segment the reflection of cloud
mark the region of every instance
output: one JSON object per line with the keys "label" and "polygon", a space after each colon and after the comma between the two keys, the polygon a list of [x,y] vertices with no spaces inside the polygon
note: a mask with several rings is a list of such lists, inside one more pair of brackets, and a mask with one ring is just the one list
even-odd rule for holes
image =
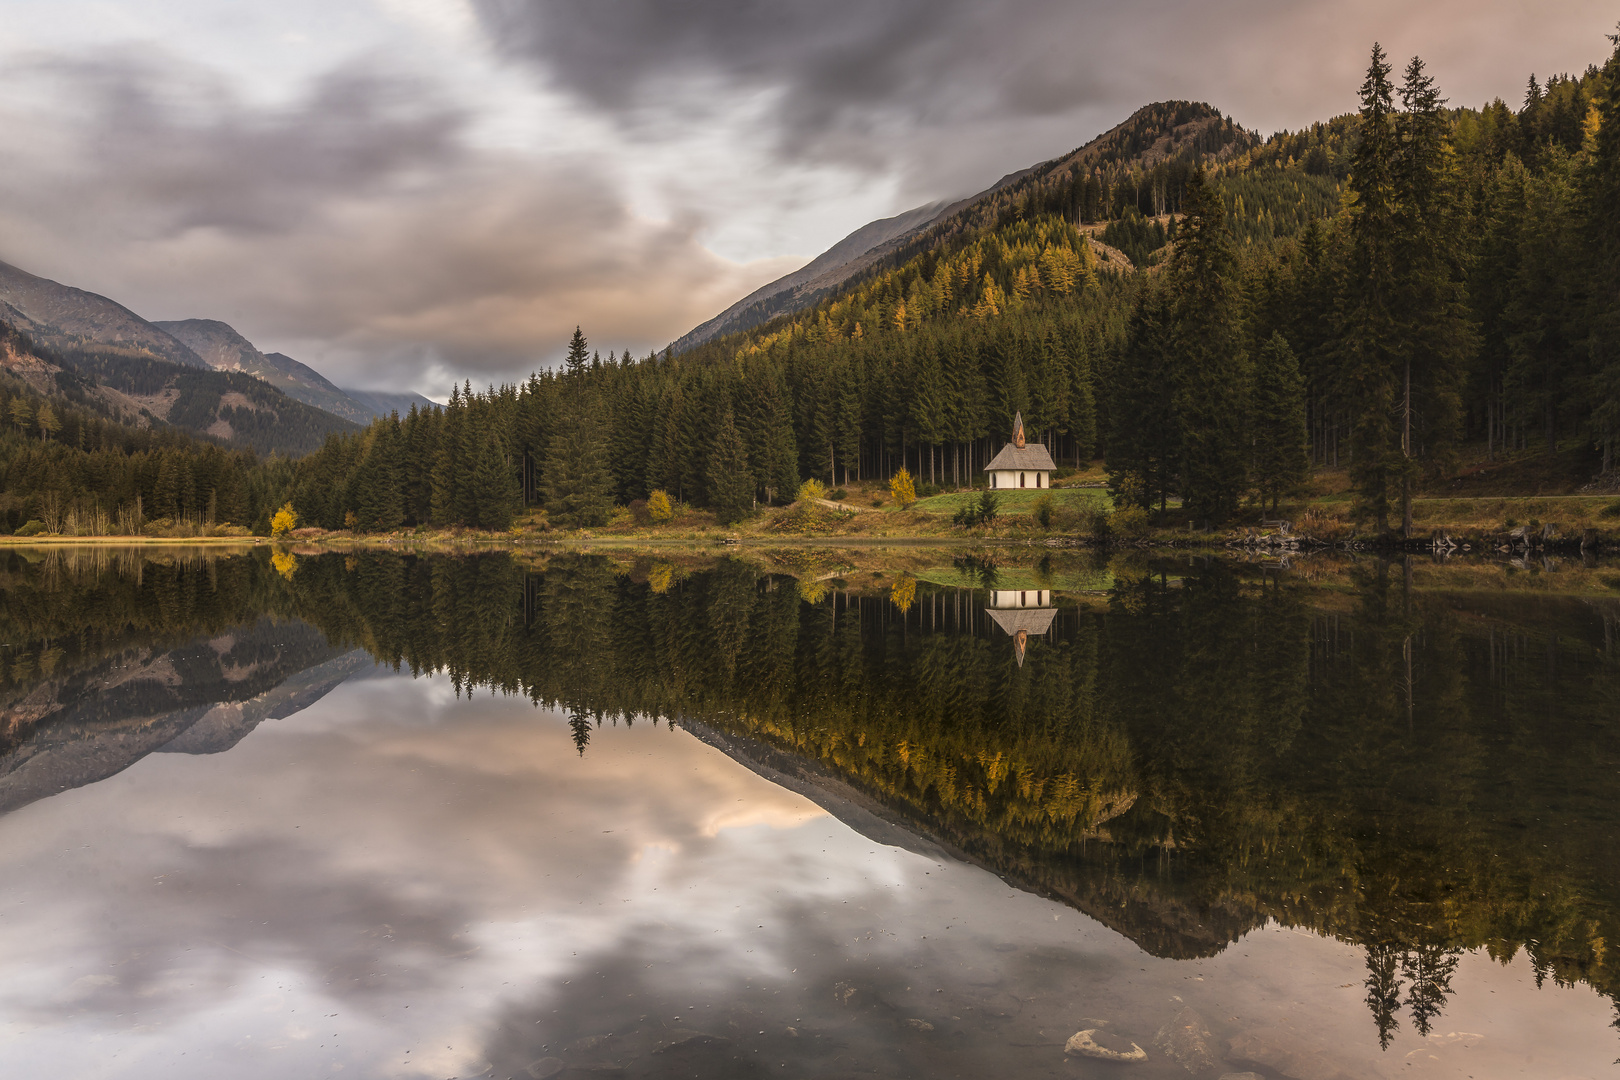
{"label": "reflection of cloud", "polygon": [[[226,754],[153,756],[103,783],[43,800],[0,820],[0,951],[8,958],[0,1021],[18,1075],[85,1075],[142,1054],[123,1074],[185,1080],[229,1074],[253,1080],[309,1075],[388,1076],[513,1075],[543,1054],[595,1061],[578,1040],[614,1033],[597,1056],[640,1056],[643,1070],[723,1075],[739,1055],[800,1077],[883,1067],[893,1075],[1049,1075],[1078,1016],[1102,1015],[1143,1044],[1184,998],[1213,1018],[1281,1016],[1377,1076],[1357,989],[1341,1001],[1321,989],[1361,980],[1358,951],[1302,934],[1261,931],[1215,959],[1184,962],[1150,959],[1116,933],[977,870],[881,847],[681,731],[641,724],[598,732],[585,758],[576,757],[563,719],[517,698],[442,694],[449,681],[381,676],[348,682],[296,717],[266,723]],[[1605,1003],[1587,988],[1537,994],[1524,962],[1512,970],[1468,962],[1447,1022],[1523,1049],[1539,1038],[1479,1024],[1480,1011],[1508,1007],[1554,1029],[1571,1073],[1607,1045]],[[653,1054],[683,1030],[724,1037]]]}

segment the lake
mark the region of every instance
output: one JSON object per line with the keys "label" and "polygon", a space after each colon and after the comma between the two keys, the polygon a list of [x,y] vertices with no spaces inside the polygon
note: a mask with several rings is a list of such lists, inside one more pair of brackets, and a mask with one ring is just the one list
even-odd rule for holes
{"label": "lake", "polygon": [[1279,563],[913,547],[875,550],[426,554],[80,548],[3,549],[0,570],[0,1074],[23,1077],[1099,1077],[1138,1078],[1611,1077],[1620,1069],[1620,572],[1596,564],[1325,558]]}

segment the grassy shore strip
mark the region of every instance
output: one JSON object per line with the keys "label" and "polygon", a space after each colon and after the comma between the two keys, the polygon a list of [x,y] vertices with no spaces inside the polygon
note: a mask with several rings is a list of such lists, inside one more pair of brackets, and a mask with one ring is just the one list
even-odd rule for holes
{"label": "grassy shore strip", "polygon": [[140,535],[79,536],[73,535],[41,534],[29,537],[0,535],[0,546],[46,546],[51,545],[96,546],[178,545],[183,546],[251,546],[271,543],[270,538],[258,536],[232,537],[156,537]]}

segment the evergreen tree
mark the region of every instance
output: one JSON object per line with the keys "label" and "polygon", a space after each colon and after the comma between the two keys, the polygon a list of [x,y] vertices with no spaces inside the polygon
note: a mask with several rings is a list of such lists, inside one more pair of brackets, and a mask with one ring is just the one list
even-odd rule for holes
{"label": "evergreen tree", "polygon": [[459,387],[453,387],[449,403],[445,409],[440,435],[434,448],[434,463],[432,471],[431,516],[434,524],[445,525],[466,522],[463,513],[463,478],[464,474],[463,449],[466,440],[467,408]]}
{"label": "evergreen tree", "polygon": [[398,528],[403,522],[405,514],[404,479],[405,472],[404,445],[398,418],[395,414],[379,420],[373,425],[370,444],[357,471],[352,488],[359,527],[367,531],[387,531]]}
{"label": "evergreen tree", "polygon": [[722,417],[708,464],[708,487],[711,503],[720,524],[731,524],[746,515],[753,507],[753,484],[745,444],[736,427],[732,410],[727,408]]}
{"label": "evergreen tree", "polygon": [[1420,59],[1414,56],[1404,73],[1393,170],[1396,227],[1395,300],[1401,384],[1401,429],[1398,468],[1404,536],[1412,535],[1412,499],[1419,472],[1418,458],[1440,453],[1454,437],[1459,419],[1460,389],[1466,361],[1477,348],[1463,286],[1463,248],[1457,239],[1464,223],[1455,193],[1454,158],[1448,139],[1450,124],[1444,103]]}
{"label": "evergreen tree", "polygon": [[576,332],[575,342],[581,357],[579,368],[572,368],[575,347],[570,346],[570,371],[565,373],[557,407],[556,423],[546,455],[544,471],[546,509],[552,520],[569,527],[598,527],[605,524],[613,508],[613,479],[610,469],[608,436],[596,415],[583,364],[584,338]]}
{"label": "evergreen tree", "polygon": [[513,516],[520,501],[520,496],[515,475],[507,460],[493,426],[485,422],[475,434],[474,451],[472,455],[466,485],[472,510],[466,523],[491,531],[503,531],[510,528]]}
{"label": "evergreen tree", "polygon": [[1173,337],[1167,290],[1159,281],[1145,281],[1129,321],[1124,345],[1108,367],[1109,421],[1106,456],[1111,488],[1117,495],[1127,491],[1146,508],[1156,504],[1163,508],[1174,485],[1180,447],[1177,403],[1172,376]]}
{"label": "evergreen tree", "polygon": [[1296,490],[1308,474],[1305,387],[1294,352],[1279,331],[1258,351],[1253,380],[1252,414],[1254,434],[1253,480],[1263,504],[1269,498],[1272,512],[1276,512],[1279,498]]}
{"label": "evergreen tree", "polygon": [[[583,378],[585,372],[590,363],[590,353],[587,341],[580,327],[576,326],[568,347],[564,361],[564,373],[570,380]],[[600,366],[600,361],[598,356],[598,366]]]}
{"label": "evergreen tree", "polygon": [[1247,429],[1248,357],[1243,348],[1241,295],[1236,256],[1219,193],[1211,189],[1201,168],[1189,181],[1183,195],[1183,212],[1171,273],[1175,325],[1172,373],[1180,447],[1179,468],[1184,505],[1196,517],[1221,522],[1235,512],[1247,486]]}
{"label": "evergreen tree", "polygon": [[1620,433],[1620,32],[1609,37],[1615,49],[1602,71],[1603,94],[1594,106],[1599,125],[1579,178],[1580,228],[1585,249],[1582,270],[1593,286],[1588,305],[1586,345],[1593,374],[1589,385],[1592,404],[1591,434],[1602,450],[1604,473],[1614,470],[1614,444]]}
{"label": "evergreen tree", "polygon": [[1379,531],[1388,531],[1391,475],[1400,468],[1396,372],[1403,368],[1400,328],[1396,319],[1396,260],[1399,242],[1395,180],[1396,139],[1391,68],[1377,43],[1360,94],[1359,140],[1352,156],[1346,215],[1349,246],[1338,288],[1341,298],[1337,312],[1338,374],[1342,395],[1351,409],[1353,440],[1351,476],[1357,495],[1356,511],[1372,516]]}

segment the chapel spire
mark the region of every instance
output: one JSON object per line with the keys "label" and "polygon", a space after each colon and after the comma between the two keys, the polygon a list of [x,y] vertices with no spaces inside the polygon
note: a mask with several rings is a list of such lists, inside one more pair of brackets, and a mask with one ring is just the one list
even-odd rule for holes
{"label": "chapel spire", "polygon": [[1023,422],[1021,416],[1021,410],[1015,414],[1012,436],[1012,444],[1017,448],[1022,449],[1026,447],[1026,440]]}

